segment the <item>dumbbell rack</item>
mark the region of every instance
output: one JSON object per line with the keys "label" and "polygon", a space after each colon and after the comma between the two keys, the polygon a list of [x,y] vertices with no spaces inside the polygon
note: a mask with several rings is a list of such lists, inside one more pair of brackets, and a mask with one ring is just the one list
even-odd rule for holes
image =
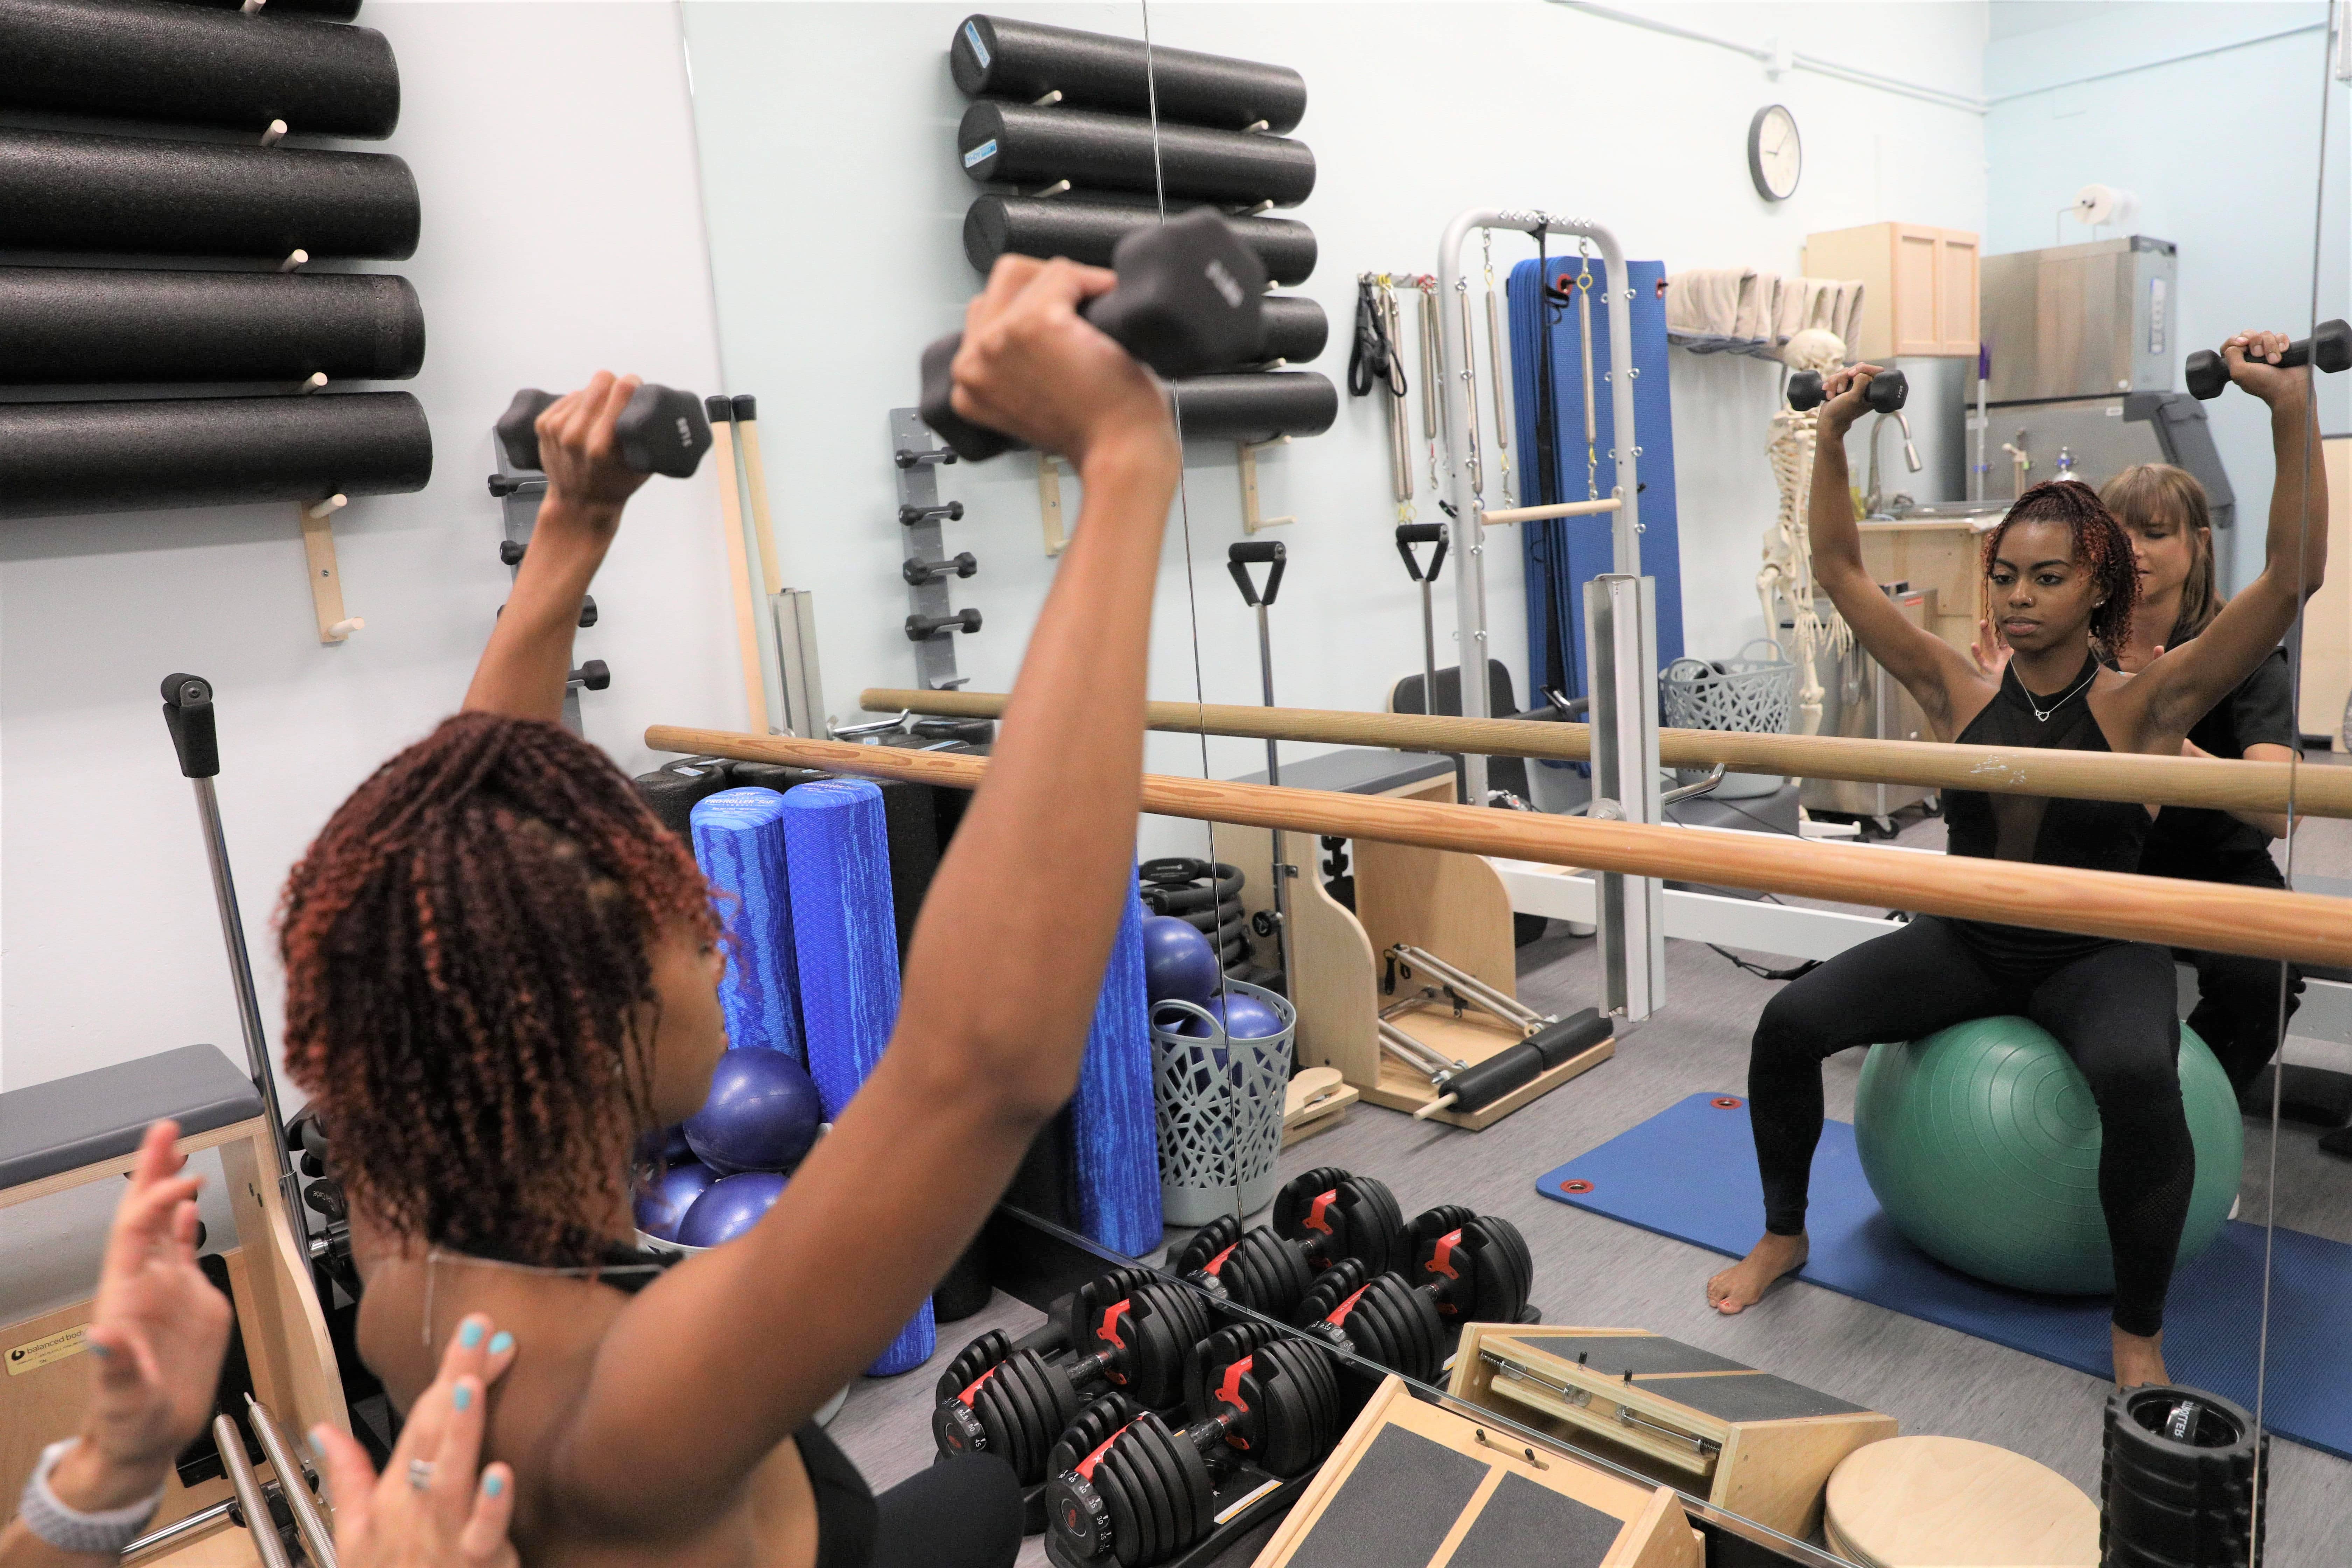
{"label": "dumbbell rack", "polygon": [[959,628],[947,585],[949,575],[970,575],[970,572],[950,567],[941,522],[961,519],[961,503],[940,503],[938,492],[937,468],[958,460],[910,406],[888,411],[900,521],[907,548],[907,565],[901,569],[909,587],[907,635],[915,645],[919,683],[924,689],[951,690],[971,679],[957,672],[953,632],[976,632],[982,627],[978,610],[965,610]]}
{"label": "dumbbell rack", "polygon": [[[490,442],[493,468],[487,480],[488,493],[501,503],[504,537],[499,548],[499,560],[509,568],[510,584],[517,574],[533,532],[539,509],[549,486],[543,472],[509,468],[503,446],[494,429]],[[582,689],[603,690],[610,685],[610,668],[601,659],[589,659],[568,675],[563,703],[563,723],[576,734],[584,735],[580,696]],[[600,615],[593,595],[584,597],[577,626],[584,630],[596,625]]]}

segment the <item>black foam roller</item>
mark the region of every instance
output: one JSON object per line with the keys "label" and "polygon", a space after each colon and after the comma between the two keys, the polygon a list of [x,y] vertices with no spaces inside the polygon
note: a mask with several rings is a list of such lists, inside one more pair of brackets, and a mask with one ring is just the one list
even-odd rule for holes
{"label": "black foam roller", "polygon": [[318,372],[334,379],[405,379],[419,371],[425,349],[425,320],[414,288],[397,276],[0,268],[0,384],[300,381]]}
{"label": "black foam roller", "polygon": [[[1043,258],[1062,257],[1090,265],[1109,266],[1117,241],[1134,229],[1159,225],[1161,220],[1157,202],[1073,194],[1053,198],[982,195],[969,208],[962,233],[967,257],[975,268],[985,273],[1006,253]],[[1313,230],[1298,220],[1266,216],[1228,216],[1235,236],[1257,256],[1274,282],[1289,287],[1304,281],[1313,271],[1318,252]],[[1171,204],[1168,216],[1176,217],[1198,204]]]}
{"label": "black foam roller", "polygon": [[0,516],[16,517],[275,501],[314,501],[338,492],[354,496],[402,493],[423,489],[432,472],[431,436],[420,403],[406,392],[254,398],[116,402],[0,404]]}
{"label": "black foam roller", "polygon": [[1161,124],[1123,115],[983,101],[970,105],[960,122],[957,146],[967,173],[973,180],[1039,186],[1067,178],[1074,186],[1151,193],[1163,189],[1170,198],[1252,204],[1264,200],[1284,206],[1305,201],[1315,187],[1314,154],[1305,143],[1269,134]]}
{"label": "black foam roller", "polygon": [[300,247],[315,259],[331,257],[404,258],[415,252],[421,220],[416,184],[404,161],[393,155],[0,129],[0,249],[281,258]]}
{"label": "black foam roller", "polygon": [[1149,116],[1156,109],[1161,121],[1241,131],[1263,121],[1273,132],[1287,132],[1299,123],[1307,108],[1304,77],[1292,68],[1181,49],[1147,46],[1140,40],[977,14],[958,27],[950,49],[951,75],[966,97],[1011,99],[1030,102],[1057,90],[1066,105]]}
{"label": "black foam roller", "polygon": [[[291,13],[345,21],[352,19],[360,10],[361,0],[267,0],[265,10],[271,17]],[[235,12],[241,10],[243,0],[173,0],[173,4],[190,4]]]}
{"label": "black foam roller", "polygon": [[400,90],[397,65],[387,39],[372,29],[300,17],[258,17],[159,0],[0,0],[0,108],[70,112],[156,121],[234,127],[258,134],[280,119],[296,133],[381,138],[390,134],[399,120]]}
{"label": "black foam roller", "polygon": [[1264,330],[1262,354],[1265,360],[1280,359],[1295,364],[1315,360],[1325,351],[1328,337],[1328,321],[1319,302],[1304,296],[1270,295],[1265,298],[1262,305]]}
{"label": "black foam roller", "polygon": [[1180,379],[1170,384],[1176,396],[1181,432],[1186,439],[1262,441],[1281,435],[1305,437],[1321,434],[1336,421],[1339,399],[1336,387],[1327,377],[1313,372],[1231,373]]}

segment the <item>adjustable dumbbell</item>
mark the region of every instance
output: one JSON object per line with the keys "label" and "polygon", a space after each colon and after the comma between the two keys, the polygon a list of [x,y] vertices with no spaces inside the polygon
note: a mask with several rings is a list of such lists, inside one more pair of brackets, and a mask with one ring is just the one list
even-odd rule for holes
{"label": "adjustable dumbbell", "polygon": [[[1863,395],[1865,406],[1875,413],[1892,414],[1903,408],[1907,399],[1907,376],[1899,369],[1888,368],[1874,374]],[[1790,377],[1787,392],[1790,407],[1800,412],[1812,409],[1826,401],[1823,375],[1816,371],[1798,371]]]}
{"label": "adjustable dumbbell", "polygon": [[977,572],[977,559],[971,552],[961,552],[952,558],[939,560],[907,559],[902,565],[902,577],[911,585],[919,586],[949,574],[968,579]]}
{"label": "adjustable dumbbell", "polygon": [[[1267,279],[1263,265],[1213,208],[1202,207],[1163,224],[1132,231],[1117,242],[1112,259],[1118,283],[1110,291],[1082,303],[1078,313],[1163,376],[1190,375],[1250,363],[1259,356],[1264,335],[1263,301]],[[950,365],[962,342],[957,333],[933,342],[921,355],[920,414],[926,425],[960,456],[974,462],[993,457],[1021,443],[963,419],[952,410]]]}
{"label": "adjustable dumbbell", "polygon": [[941,616],[931,616],[911,614],[905,620],[906,634],[909,641],[921,642],[942,634],[960,630],[966,633],[975,633],[982,629],[982,618],[981,611],[973,607]]}
{"label": "adjustable dumbbell", "polygon": [[1342,1169],[1328,1167],[1313,1170],[1286,1184],[1276,1197],[1273,1226],[1244,1230],[1232,1215],[1221,1215],[1194,1234],[1172,1265],[1179,1274],[1260,1313],[1287,1321],[1296,1310],[1318,1275],[1344,1259],[1356,1259],[1372,1275],[1404,1267],[1409,1258],[1401,1212],[1391,1191],[1376,1179],[1354,1177]]}
{"label": "adjustable dumbbell", "polygon": [[[2339,373],[2352,366],[2352,324],[2340,318],[2319,323],[2311,337],[2294,342],[2282,353],[2277,368],[2291,368],[2309,363],[2321,373]],[[2198,400],[2210,400],[2219,395],[2231,383],[2229,365],[2221,353],[2201,349],[2188,355],[2184,370],[2184,383],[2188,391]],[[2251,363],[2270,364],[2266,357]]]}
{"label": "adjustable dumbbell", "polygon": [[[682,478],[692,476],[713,440],[701,400],[693,394],[647,383],[637,389],[614,423],[623,464],[636,471]],[[510,468],[535,470],[541,468],[536,425],[537,417],[556,400],[554,395],[528,387],[519,392],[494,426]]]}
{"label": "adjustable dumbbell", "polygon": [[1142,1568],[1174,1556],[1207,1537],[1216,1527],[1215,1498],[1221,1479],[1244,1463],[1278,1479],[1300,1475],[1322,1460],[1336,1444],[1340,1424],[1337,1382],[1330,1359],[1311,1343],[1286,1337],[1269,1325],[1243,1324],[1221,1331],[1202,1346],[1198,1384],[1189,1407],[1197,1419],[1178,1431],[1150,1411],[1136,1416],[1091,1447],[1080,1447],[1076,1429],[1055,1448],[1046,1496],[1048,1521],[1058,1554],[1076,1562]]}
{"label": "adjustable dumbbell", "polygon": [[1423,1214],[1407,1228],[1412,1258],[1404,1272],[1376,1275],[1355,1260],[1343,1260],[1315,1281],[1293,1320],[1304,1328],[1411,1379],[1432,1383],[1443,1368],[1450,1332],[1467,1321],[1517,1323],[1527,1308],[1532,1283],[1532,1260],[1521,1233],[1506,1218],[1480,1215],[1457,1205],[1444,1205]]}
{"label": "adjustable dumbbell", "polygon": [[[1150,1269],[1131,1266],[1087,1283],[1073,1298],[1069,1328],[1055,1326],[1016,1342],[996,1333],[983,1335],[958,1355],[940,1379],[932,1426],[936,1442],[943,1453],[992,1452],[1006,1459],[1024,1486],[1046,1479],[1045,1462],[1053,1443],[1106,1386],[1144,1407],[1163,1408],[1179,1404],[1192,1349],[1210,1332],[1207,1308],[1196,1292]],[[1048,1360],[1048,1352],[1065,1345],[1069,1353]]]}

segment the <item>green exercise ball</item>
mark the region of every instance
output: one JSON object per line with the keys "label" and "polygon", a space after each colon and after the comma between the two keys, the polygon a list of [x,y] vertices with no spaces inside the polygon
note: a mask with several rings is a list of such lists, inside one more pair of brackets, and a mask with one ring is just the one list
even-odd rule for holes
{"label": "green exercise ball", "polygon": [[[1874,1046],[1859,1075],[1854,1123],[1858,1153],[1866,1179],[1891,1222],[1919,1248],[1949,1266],[1994,1283],[2053,1294],[2094,1295],[2114,1289],[2113,1257],[2096,1186],[2103,1129],[2086,1082],[2053,1036],[2023,1016],[2005,1016],[1969,1021],[1914,1042]],[[2217,1239],[2238,1191],[2243,1159],[2243,1133],[2237,1100],[2221,1066],[2197,1035],[2183,1025],[2177,1065],[2198,1168],[2178,1258],[2185,1263]]]}

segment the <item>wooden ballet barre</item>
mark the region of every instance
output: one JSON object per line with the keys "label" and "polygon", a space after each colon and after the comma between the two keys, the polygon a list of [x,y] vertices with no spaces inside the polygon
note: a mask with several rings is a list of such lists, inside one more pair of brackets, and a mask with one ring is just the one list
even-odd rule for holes
{"label": "wooden ballet barre", "polygon": [[1498,525],[1571,516],[1612,512],[1622,510],[1622,500],[1615,497],[1600,500],[1517,508],[1483,510],[1479,514],[1483,523]]}
{"label": "wooden ballet barre", "polygon": [[[1141,810],[1177,817],[1374,840],[1606,871],[1699,882],[2105,937],[2331,965],[2352,963],[2352,926],[2343,901],[2316,895],[1971,858],[1922,856],[1759,834],[1729,834],[1364,795],[1145,774]],[[644,739],[652,751],[732,757],[975,790],[986,777],[988,763],[975,756],[654,725]]]}
{"label": "wooden ballet barre", "polygon": [[[1944,743],[1662,728],[1658,732],[1662,766],[1706,769],[1719,763],[1743,772],[1948,789],[2275,813],[2291,809],[2302,816],[2352,817],[2352,770],[2271,763]],[[1156,731],[1581,762],[1591,760],[1591,729],[1587,724],[1231,705],[1150,702],[1146,725]],[[1006,698],[986,692],[868,689],[859,699],[869,710],[971,718],[1001,718]]]}

